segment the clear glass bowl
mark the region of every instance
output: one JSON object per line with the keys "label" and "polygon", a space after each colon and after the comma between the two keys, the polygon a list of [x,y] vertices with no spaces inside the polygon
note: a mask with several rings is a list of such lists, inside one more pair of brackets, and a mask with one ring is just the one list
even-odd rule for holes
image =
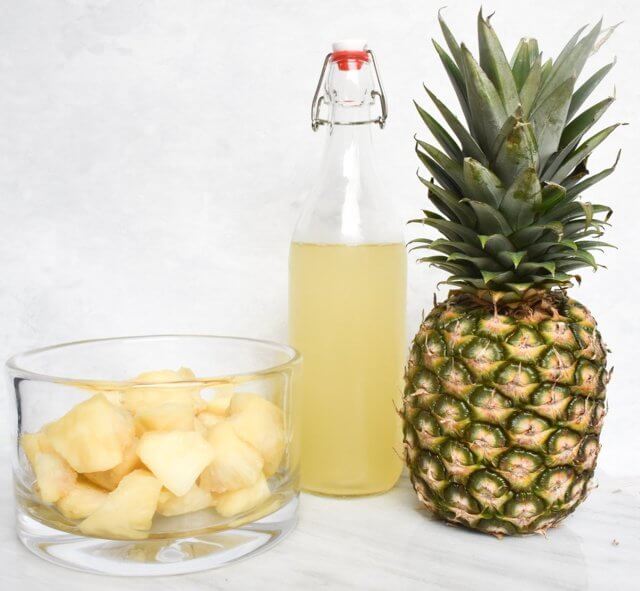
{"label": "clear glass bowl", "polygon": [[[68,343],[22,353],[6,361],[13,418],[12,453],[19,538],[30,551],[56,564],[88,572],[132,576],[180,574],[218,567],[270,547],[294,527],[297,515],[299,454],[292,386],[301,357],[289,346],[251,339],[197,335],[165,335],[115,338]],[[184,510],[182,487],[191,483],[197,470],[195,511],[171,516]],[[250,490],[259,470],[262,493],[230,496],[242,480],[243,491]],[[201,467],[213,458],[220,463],[206,482]],[[133,462],[125,461],[129,449]],[[236,437],[230,445],[225,436]]]}

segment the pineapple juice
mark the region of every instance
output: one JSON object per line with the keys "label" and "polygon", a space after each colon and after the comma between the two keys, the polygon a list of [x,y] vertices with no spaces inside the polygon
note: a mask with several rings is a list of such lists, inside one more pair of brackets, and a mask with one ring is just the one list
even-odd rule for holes
{"label": "pineapple juice", "polygon": [[400,426],[394,407],[400,402],[405,345],[406,253],[403,243],[350,245],[318,244],[293,242],[290,255],[290,342],[303,354],[303,369],[298,392],[302,416],[301,485],[308,491],[333,495],[358,495],[386,491],[394,485],[401,473],[401,463],[396,453],[401,439]]}

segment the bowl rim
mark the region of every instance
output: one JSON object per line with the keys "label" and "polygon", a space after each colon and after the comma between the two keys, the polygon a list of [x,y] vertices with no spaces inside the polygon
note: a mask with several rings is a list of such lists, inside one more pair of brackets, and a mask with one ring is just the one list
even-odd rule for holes
{"label": "bowl rim", "polygon": [[[153,386],[172,384],[189,384],[216,381],[227,381],[231,379],[247,377],[264,376],[280,373],[299,364],[302,360],[302,355],[293,347],[289,345],[270,340],[228,335],[219,335],[203,333],[168,333],[164,334],[133,335],[95,338],[69,341],[23,351],[10,356],[5,362],[5,370],[21,378],[44,382],[72,384],[110,384],[115,390],[120,387]],[[20,366],[19,359],[63,348],[104,342],[117,341],[148,340],[161,338],[169,338],[180,339],[184,338],[211,339],[233,341],[276,348],[288,354],[289,359],[283,363],[252,371],[213,375],[205,378],[179,379],[168,382],[146,382],[142,383],[131,380],[104,380],[91,378],[69,377],[46,374],[29,370]]]}

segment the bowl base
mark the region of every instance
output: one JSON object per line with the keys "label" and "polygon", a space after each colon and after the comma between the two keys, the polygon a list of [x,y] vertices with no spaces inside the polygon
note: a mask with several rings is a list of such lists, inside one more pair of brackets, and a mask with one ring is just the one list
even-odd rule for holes
{"label": "bowl base", "polygon": [[285,505],[273,513],[259,520],[234,529],[191,537],[162,540],[155,539],[143,541],[110,540],[78,536],[48,527],[18,509],[17,520],[17,531],[20,541],[34,554],[57,565],[84,572],[115,576],[164,576],[198,572],[223,566],[262,552],[282,540],[295,526],[297,518],[298,497],[296,496]]}

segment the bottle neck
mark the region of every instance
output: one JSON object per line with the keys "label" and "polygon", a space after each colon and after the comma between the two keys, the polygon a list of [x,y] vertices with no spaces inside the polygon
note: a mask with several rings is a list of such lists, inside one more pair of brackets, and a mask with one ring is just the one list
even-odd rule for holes
{"label": "bottle neck", "polygon": [[[374,124],[370,123],[334,124],[327,127],[327,136],[323,166],[325,178],[335,175],[350,179],[360,177],[364,174],[375,174],[372,129]],[[354,113],[362,109],[347,108],[348,113],[339,113],[340,118],[336,121],[344,122],[349,118],[353,121],[365,121],[367,113]],[[365,119],[360,118],[365,115]]]}

